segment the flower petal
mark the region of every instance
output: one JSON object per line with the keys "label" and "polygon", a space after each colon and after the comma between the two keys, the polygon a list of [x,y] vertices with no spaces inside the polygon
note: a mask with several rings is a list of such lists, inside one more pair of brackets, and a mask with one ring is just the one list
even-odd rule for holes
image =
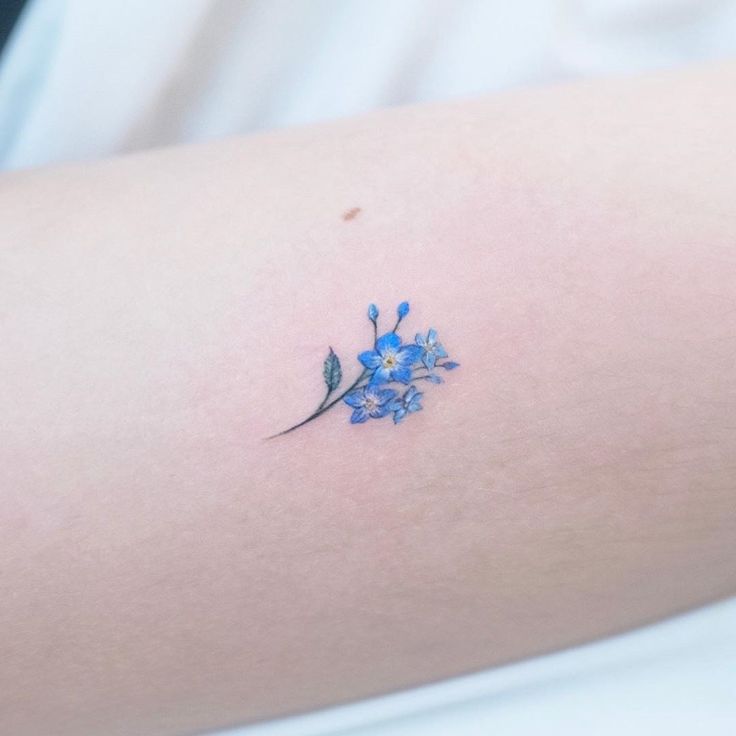
{"label": "flower petal", "polygon": [[379,354],[374,350],[369,350],[363,352],[359,354],[358,359],[365,367],[371,369],[375,368],[380,365],[381,359]]}
{"label": "flower petal", "polygon": [[376,391],[376,396],[380,404],[383,405],[387,403],[396,398],[397,394],[394,389],[387,388]]}
{"label": "flower petal", "polygon": [[354,424],[366,422],[368,418],[368,414],[364,408],[356,408],[351,415],[350,422]]}
{"label": "flower petal", "polygon": [[422,361],[427,368],[431,371],[434,367],[436,362],[436,356],[434,352],[425,352],[422,357]]}
{"label": "flower petal", "polygon": [[412,373],[411,368],[407,365],[403,366],[400,366],[392,370],[391,375],[392,379],[402,383],[407,384],[411,381]]}
{"label": "flower petal", "polygon": [[429,344],[433,344],[436,342],[437,338],[437,333],[435,329],[431,328],[430,328],[427,335],[427,341]]}
{"label": "flower petal", "polygon": [[350,406],[357,408],[362,407],[364,400],[364,390],[357,390],[351,392],[344,397],[343,401]]}
{"label": "flower petal", "polygon": [[387,405],[379,405],[369,412],[370,416],[374,418],[381,418],[391,412]]}
{"label": "flower petal", "polygon": [[391,332],[383,335],[376,342],[376,351],[381,354],[390,349],[397,350],[401,344],[401,339],[395,332]]}
{"label": "flower petal", "polygon": [[391,380],[391,372],[387,369],[380,365],[375,371],[371,377],[369,382],[369,386],[375,386],[382,383],[385,383]]}
{"label": "flower petal", "polygon": [[397,424],[404,418],[407,412],[405,408],[401,408],[396,410],[394,414],[393,419],[394,423]]}
{"label": "flower petal", "polygon": [[443,358],[448,356],[448,354],[444,348],[440,343],[437,343],[434,348],[434,352],[437,357],[439,358]]}
{"label": "flower petal", "polygon": [[417,345],[408,344],[401,347],[396,354],[396,359],[399,364],[410,366],[414,363],[419,361],[424,349]]}
{"label": "flower petal", "polygon": [[426,339],[424,335],[420,333],[417,333],[415,337],[415,342],[418,346],[423,347],[427,346],[426,345]]}

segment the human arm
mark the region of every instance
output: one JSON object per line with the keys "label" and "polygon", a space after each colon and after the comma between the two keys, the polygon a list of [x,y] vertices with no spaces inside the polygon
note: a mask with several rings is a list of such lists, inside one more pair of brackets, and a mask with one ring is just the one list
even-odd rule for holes
{"label": "human arm", "polygon": [[[341,123],[4,177],[0,182],[0,490],[0,650],[0,732],[24,734],[176,734],[302,710],[446,677],[600,637],[727,595],[736,591],[736,246],[733,67],[518,93],[488,100],[393,111]],[[408,326],[435,326],[461,367],[426,398],[424,411],[395,427],[389,419],[352,426],[342,405],[288,436],[263,440],[308,415],[322,398],[321,363],[331,344],[352,377],[371,335],[364,309],[373,301],[389,312],[402,298],[412,303]]]}

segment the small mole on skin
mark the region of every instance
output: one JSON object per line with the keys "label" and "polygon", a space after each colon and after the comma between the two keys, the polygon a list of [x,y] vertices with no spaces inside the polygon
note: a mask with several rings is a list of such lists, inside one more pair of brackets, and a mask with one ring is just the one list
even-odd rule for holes
{"label": "small mole on skin", "polygon": [[362,211],[360,207],[353,207],[344,213],[342,217],[343,221],[348,221],[353,219]]}

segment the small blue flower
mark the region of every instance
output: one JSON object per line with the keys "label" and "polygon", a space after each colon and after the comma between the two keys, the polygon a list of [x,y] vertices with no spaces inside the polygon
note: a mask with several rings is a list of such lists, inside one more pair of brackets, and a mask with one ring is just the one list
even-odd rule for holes
{"label": "small blue flower", "polygon": [[343,401],[354,409],[350,419],[351,423],[363,423],[369,418],[380,418],[392,411],[390,407],[392,401],[396,398],[397,394],[393,389],[381,389],[373,385],[369,385],[351,392],[344,397]]}
{"label": "small blue flower", "polygon": [[[397,320],[390,331],[378,338],[379,309],[376,304],[370,303],[366,313],[372,325],[370,337],[374,348],[360,353],[358,359],[363,368],[350,387],[342,391],[336,398],[332,398],[342,382],[342,363],[331,346],[322,366],[325,389],[324,397],[316,409],[307,418],[272,436],[276,437],[287,434],[314,420],[339,403],[344,402],[352,408],[350,423],[365,423],[371,418],[380,418],[392,414],[394,424],[400,423],[406,415],[422,410],[421,400],[424,395],[413,385],[425,380],[429,384],[443,384],[444,378],[435,369],[454,370],[460,364],[447,359],[448,355],[443,346],[438,342],[436,330],[430,328],[426,334],[417,334],[414,343],[404,344],[398,333],[400,324],[410,312],[409,301],[402,301],[396,308]],[[404,383],[403,395],[385,384]]]}
{"label": "small blue flower", "polygon": [[401,398],[396,398],[392,400],[389,409],[394,412],[393,420],[396,425],[408,414],[419,411],[423,408],[420,403],[423,393],[418,391],[414,385],[411,385]]}
{"label": "small blue flower", "polygon": [[384,335],[376,341],[375,349],[362,352],[358,357],[359,361],[367,368],[374,371],[369,383],[376,384],[398,381],[407,385],[411,379],[411,366],[421,358],[422,348],[416,345],[402,345],[400,337],[396,333],[392,332]]}
{"label": "small blue flower", "polygon": [[437,332],[433,329],[429,329],[426,337],[421,334],[417,334],[415,340],[416,344],[422,349],[423,353],[421,359],[427,369],[431,371],[434,367],[437,359],[447,357],[447,353],[441,344],[437,340]]}

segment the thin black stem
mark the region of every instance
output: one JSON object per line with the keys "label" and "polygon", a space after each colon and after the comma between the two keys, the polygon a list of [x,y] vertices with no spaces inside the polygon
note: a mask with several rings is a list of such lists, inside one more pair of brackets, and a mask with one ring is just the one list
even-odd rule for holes
{"label": "thin black stem", "polygon": [[371,321],[373,325],[374,337],[374,348],[377,342],[377,336],[378,330],[377,326],[377,322],[375,319]]}
{"label": "thin black stem", "polygon": [[329,398],[333,391],[332,389],[328,389],[325,396],[322,401],[318,406],[316,411],[318,411],[324,407]]}
{"label": "thin black stem", "polygon": [[366,368],[358,377],[346,390],[327,404],[323,402],[318,409],[305,419],[289,428],[266,438],[271,439],[284,435],[302,426],[315,419],[343,399],[348,393],[357,388],[360,381],[364,379],[368,372]]}

